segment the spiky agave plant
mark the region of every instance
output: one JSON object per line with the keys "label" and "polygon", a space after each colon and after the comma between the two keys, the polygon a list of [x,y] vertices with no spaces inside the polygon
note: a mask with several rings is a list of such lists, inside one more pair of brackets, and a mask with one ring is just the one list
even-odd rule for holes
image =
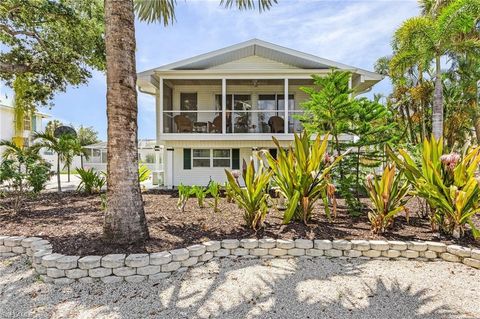
{"label": "spiky agave plant", "polygon": [[289,223],[292,219],[302,221],[306,224],[311,219],[313,207],[316,201],[321,198],[324,201],[326,214],[330,219],[330,210],[328,202],[329,197],[334,201],[334,188],[330,180],[330,172],[344,156],[341,155],[332,160],[327,151],[329,134],[326,134],[323,140],[318,136],[311,142],[310,136],[306,131],[299,135],[295,134],[293,145],[288,148],[288,151],[283,148],[275,138],[272,139],[277,147],[277,156],[276,160],[270,153],[265,153],[266,158],[273,173],[273,178],[280,189],[282,194],[287,200],[287,208],[284,213],[283,223]]}
{"label": "spiky agave plant", "polygon": [[408,213],[405,205],[408,200],[406,197],[410,188],[409,184],[402,178],[401,174],[396,174],[396,168],[395,164],[388,164],[385,168],[380,179],[371,174],[367,176],[365,184],[372,206],[368,215],[371,225],[373,233],[383,233],[393,222],[396,215],[403,210]]}
{"label": "spiky agave plant", "polygon": [[256,230],[262,226],[266,216],[268,208],[268,204],[267,202],[269,197],[267,189],[272,173],[271,171],[264,168],[262,163],[259,164],[258,170],[256,170],[252,159],[247,166],[244,160],[243,165],[242,176],[246,187],[241,187],[238,181],[230,171],[225,170],[229,187],[232,195],[235,201],[240,207],[244,209],[244,219],[248,227]]}

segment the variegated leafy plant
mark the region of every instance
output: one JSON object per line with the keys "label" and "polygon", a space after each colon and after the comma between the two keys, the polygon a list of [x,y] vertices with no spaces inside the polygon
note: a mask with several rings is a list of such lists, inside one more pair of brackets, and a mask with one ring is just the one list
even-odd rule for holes
{"label": "variegated leafy plant", "polygon": [[478,168],[480,161],[480,147],[469,148],[462,155],[455,153],[443,154],[443,143],[442,139],[437,140],[432,136],[430,140],[425,139],[423,143],[421,163],[417,164],[405,150],[399,150],[400,156],[396,155],[391,149],[387,149],[388,154],[402,170],[415,189],[415,194],[427,201],[432,211],[431,219],[433,227],[438,226],[443,232],[453,235],[463,236],[465,232],[467,223],[469,225],[475,238],[480,237],[480,233],[472,221],[472,217],[480,212],[480,187],[477,178]]}
{"label": "variegated leafy plant", "polygon": [[405,206],[408,199],[406,197],[411,186],[402,178],[401,174],[397,174],[395,164],[388,164],[383,171],[381,178],[379,178],[371,174],[367,176],[365,184],[372,206],[368,215],[373,233],[383,233],[393,222],[396,215],[403,210],[408,212]]}
{"label": "variegated leafy plant", "polygon": [[294,142],[287,150],[280,146],[279,142],[274,137],[273,140],[277,148],[277,159],[268,153],[264,153],[270,167],[273,172],[273,178],[280,189],[281,193],[287,200],[287,208],[284,213],[283,222],[288,224],[292,219],[302,221],[306,224],[311,219],[313,207],[315,203],[318,199],[322,198],[324,202],[327,215],[330,219],[329,197],[334,203],[334,187],[330,180],[329,173],[337,164],[343,158],[342,154],[334,159],[327,153],[328,140],[329,136],[327,133],[323,139],[318,135],[312,142],[308,133],[304,132],[299,135],[295,134]]}

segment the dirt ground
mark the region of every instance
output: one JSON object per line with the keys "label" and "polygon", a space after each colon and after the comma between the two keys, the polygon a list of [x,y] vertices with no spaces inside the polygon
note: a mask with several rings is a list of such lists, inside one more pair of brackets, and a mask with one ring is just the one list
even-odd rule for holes
{"label": "dirt ground", "polygon": [[[55,252],[82,256],[93,254],[154,252],[178,248],[208,240],[218,240],[228,238],[238,238],[267,237],[289,239],[295,238],[350,239],[360,238],[367,239],[435,240],[450,243],[455,242],[463,245],[479,247],[480,242],[468,236],[460,241],[441,236],[436,232],[432,232],[429,221],[418,216],[419,207],[417,199],[410,200],[410,220],[407,224],[405,216],[399,215],[391,229],[381,236],[373,235],[370,230],[370,225],[365,213],[359,217],[350,217],[340,201],[337,217],[330,221],[326,218],[322,205],[318,203],[314,210],[313,219],[307,226],[301,223],[282,224],[282,212],[274,208],[270,209],[264,227],[256,232],[246,228],[242,215],[244,213],[233,203],[229,203],[222,197],[219,207],[221,211],[215,214],[209,204],[212,200],[207,198],[206,208],[199,209],[195,198],[191,198],[187,203],[185,211],[181,212],[177,207],[177,193],[173,191],[148,191],[143,195],[150,234],[150,239],[141,244],[126,246],[108,244],[102,240],[103,212],[101,208],[101,199],[98,194],[87,196],[72,192],[42,194],[36,198],[27,201],[22,211],[15,216],[9,208],[9,198],[0,199],[0,234],[32,236],[38,236],[51,240]],[[478,218],[474,222],[480,226]]]}

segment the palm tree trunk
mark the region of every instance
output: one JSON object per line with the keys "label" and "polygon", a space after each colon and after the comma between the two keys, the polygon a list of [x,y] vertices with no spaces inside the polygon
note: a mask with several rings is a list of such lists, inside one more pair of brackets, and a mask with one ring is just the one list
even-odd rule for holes
{"label": "palm tree trunk", "polygon": [[71,181],[70,178],[70,164],[67,165],[68,180],[66,181],[70,182]]}
{"label": "palm tree trunk", "polygon": [[136,89],[135,42],[133,0],[105,0],[105,35],[107,70],[107,116],[108,120],[107,167],[107,206],[104,224],[104,236],[106,240],[116,243],[130,243],[142,241],[149,237],[138,177],[137,126],[137,94]]}
{"label": "palm tree trunk", "polygon": [[81,169],[84,169],[83,159],[83,155],[82,154],[80,155],[81,159]]}
{"label": "palm tree trunk", "polygon": [[443,136],[443,86],[441,76],[441,68],[440,57],[438,54],[435,59],[436,65],[435,87],[434,90],[434,100],[432,112],[432,132],[434,136],[437,140]]}
{"label": "palm tree trunk", "polygon": [[60,168],[60,156],[57,152],[57,188],[58,192],[60,192],[62,191],[61,187],[61,183]]}

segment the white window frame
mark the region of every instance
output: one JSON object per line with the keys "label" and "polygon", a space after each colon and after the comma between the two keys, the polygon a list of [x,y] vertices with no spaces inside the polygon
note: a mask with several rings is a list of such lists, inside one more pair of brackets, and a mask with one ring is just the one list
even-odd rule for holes
{"label": "white window frame", "polygon": [[[211,152],[212,157],[212,161],[211,163],[213,168],[231,168],[232,166],[232,151],[231,149],[223,148],[220,148],[216,149],[212,149]],[[223,151],[228,149],[229,155],[228,157],[216,157],[213,155],[214,151],[215,150],[221,150]],[[216,159],[223,160],[228,159],[229,161],[229,165],[227,166],[215,166],[214,164],[214,160]]]}
{"label": "white window frame", "polygon": [[[231,168],[232,166],[232,149],[228,148],[217,148],[213,149],[201,148],[192,148],[191,163],[191,167],[192,169],[213,168]],[[229,157],[214,157],[213,155],[213,151],[216,150],[228,150],[229,152]],[[213,165],[214,161],[214,159],[228,159],[229,161],[229,166],[215,166]],[[209,166],[195,166],[194,164],[194,160],[196,159],[209,159]],[[208,150],[209,152],[209,157],[198,157],[194,156],[194,154],[196,150]]]}
{"label": "white window frame", "polygon": [[[211,149],[201,148],[192,148],[191,161],[191,168],[194,169],[198,168],[200,169],[204,168],[208,168],[212,167],[212,153]],[[194,164],[194,160],[196,159],[209,159],[209,166],[195,166]],[[209,152],[209,156],[207,157],[196,157],[194,154],[196,150],[208,150]]]}

